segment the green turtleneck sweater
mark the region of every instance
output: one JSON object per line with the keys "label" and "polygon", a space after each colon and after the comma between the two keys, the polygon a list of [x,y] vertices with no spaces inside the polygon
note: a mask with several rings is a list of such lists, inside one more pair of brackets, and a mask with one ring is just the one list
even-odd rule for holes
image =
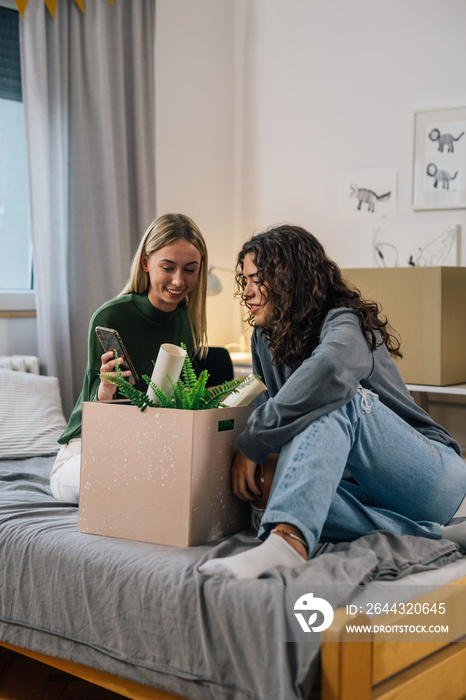
{"label": "green turtleneck sweater", "polygon": [[154,307],[148,299],[147,294],[130,293],[116,298],[107,302],[96,311],[90,321],[88,345],[88,359],[82,391],[73,410],[66,428],[57,442],[63,444],[81,435],[83,401],[96,401],[100,381],[99,374],[103,350],[95,332],[95,326],[103,326],[117,330],[133,363],[139,378],[136,388],[146,391],[148,386],[141,377],[145,374],[150,377],[161,343],[170,343],[178,345],[184,342],[191,358],[194,352],[194,344],[186,308],[180,304],[174,312],[163,312]]}

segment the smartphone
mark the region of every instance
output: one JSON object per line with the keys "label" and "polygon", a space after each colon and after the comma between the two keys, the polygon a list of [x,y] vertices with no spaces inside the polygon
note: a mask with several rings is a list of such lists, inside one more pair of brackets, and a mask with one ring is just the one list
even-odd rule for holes
{"label": "smartphone", "polygon": [[130,370],[132,374],[125,378],[131,383],[135,384],[138,380],[138,376],[121,338],[118,332],[114,329],[97,326],[95,331],[105,352],[116,350],[119,357],[123,356],[124,360],[120,365],[121,370]]}

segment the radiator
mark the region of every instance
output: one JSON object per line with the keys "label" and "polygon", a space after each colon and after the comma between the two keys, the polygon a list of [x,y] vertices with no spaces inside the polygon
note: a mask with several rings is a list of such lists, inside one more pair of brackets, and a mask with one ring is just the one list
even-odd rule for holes
{"label": "radiator", "polygon": [[36,374],[40,374],[39,360],[38,357],[30,355],[12,355],[8,356],[0,356],[0,368]]}

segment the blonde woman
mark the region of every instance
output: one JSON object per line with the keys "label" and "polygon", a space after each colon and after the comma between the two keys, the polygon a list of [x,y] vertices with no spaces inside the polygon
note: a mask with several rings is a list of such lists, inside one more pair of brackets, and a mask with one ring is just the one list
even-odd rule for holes
{"label": "blonde woman", "polygon": [[[114,374],[116,361],[112,351],[102,354],[102,348],[95,332],[95,326],[111,327],[118,332],[139,377],[135,387],[145,391],[147,387],[141,375],[152,375],[153,364],[162,343],[185,344],[191,357],[195,355],[203,356],[207,348],[206,325],[206,302],[208,259],[205,241],[197,225],[187,216],[180,214],[167,214],[160,217],[149,226],[142,239],[133,260],[129,279],[119,296],[107,302],[96,311],[90,321],[88,343],[88,359],[82,392],[73,410],[66,428],[59,441],[62,445],[51,472],[51,490],[55,499],[78,503],[81,450],[82,401],[111,401],[117,394],[117,386],[99,377],[101,373]],[[124,371],[124,376],[129,377],[131,371]]]}

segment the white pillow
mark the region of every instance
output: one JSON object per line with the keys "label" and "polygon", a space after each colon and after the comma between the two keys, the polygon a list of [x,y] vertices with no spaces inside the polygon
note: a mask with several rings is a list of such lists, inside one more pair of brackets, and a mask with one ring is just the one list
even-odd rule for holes
{"label": "white pillow", "polygon": [[63,415],[58,380],[57,378],[15,371],[0,369],[0,458],[22,458],[56,453],[60,446],[57,441],[66,426],[66,422]]}

